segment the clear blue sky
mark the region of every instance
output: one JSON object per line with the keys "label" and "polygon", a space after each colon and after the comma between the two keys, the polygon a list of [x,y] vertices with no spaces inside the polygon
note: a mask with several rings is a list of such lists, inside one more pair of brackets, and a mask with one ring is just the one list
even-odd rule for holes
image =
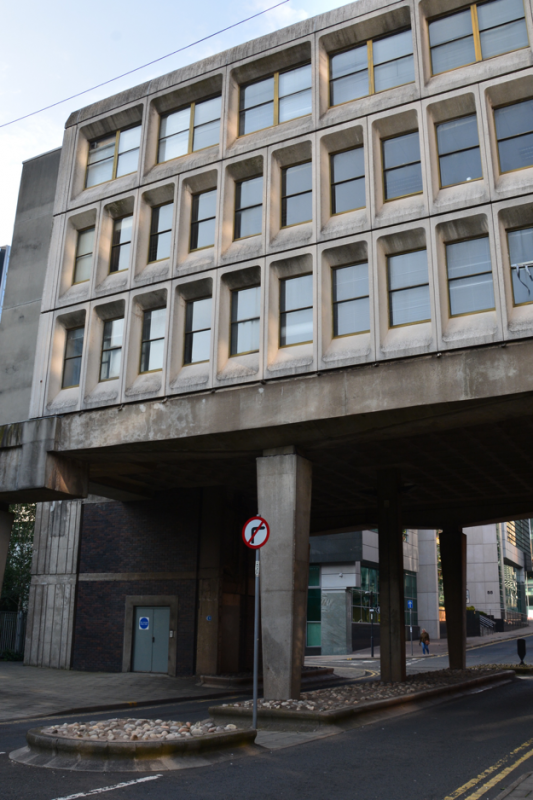
{"label": "clear blue sky", "polygon": [[[242,0],[238,3],[212,0],[172,3],[167,0],[151,0],[147,3],[140,0],[110,0],[106,3],[80,4],[65,0],[52,0],[48,3],[36,0],[4,3],[2,10],[2,44],[0,50],[0,124],[67,97],[179,48],[275,4],[277,0]],[[0,245],[11,243],[22,161],[61,145],[65,120],[72,111],[115,93],[220,51],[344,4],[338,0],[291,0],[286,5],[142,71],[33,117],[0,130]]]}

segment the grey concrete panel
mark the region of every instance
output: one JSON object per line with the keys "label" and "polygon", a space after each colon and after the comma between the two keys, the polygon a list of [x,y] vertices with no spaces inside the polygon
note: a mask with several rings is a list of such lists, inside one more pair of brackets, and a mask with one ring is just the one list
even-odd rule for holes
{"label": "grey concrete panel", "polygon": [[323,590],[321,597],[321,655],[344,655],[352,652],[352,589],[342,590]]}

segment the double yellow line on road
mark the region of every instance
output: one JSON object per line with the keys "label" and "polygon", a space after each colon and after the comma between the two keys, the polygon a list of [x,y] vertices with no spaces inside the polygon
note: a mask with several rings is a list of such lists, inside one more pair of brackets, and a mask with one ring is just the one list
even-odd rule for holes
{"label": "double yellow line on road", "polygon": [[[484,796],[486,792],[495,786],[526,761],[533,757],[533,739],[529,739],[497,762],[444,798],[444,800],[457,800],[457,798],[462,798],[462,800],[478,800]],[[471,794],[467,794],[471,789],[475,789]]]}

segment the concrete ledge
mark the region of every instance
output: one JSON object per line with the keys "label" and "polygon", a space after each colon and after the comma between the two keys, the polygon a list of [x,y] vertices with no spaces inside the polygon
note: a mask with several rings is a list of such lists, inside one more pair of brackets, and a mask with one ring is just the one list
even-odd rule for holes
{"label": "concrete ledge", "polygon": [[[232,688],[230,687],[243,688],[249,688],[253,686],[252,674],[246,674],[244,675],[204,675],[200,676],[200,685],[211,687]],[[334,675],[334,668],[330,667],[317,667],[315,668],[307,668],[303,671],[301,680],[302,686],[308,683],[326,679],[343,680]],[[263,682],[262,676],[259,676],[257,685],[262,686]]]}
{"label": "concrete ledge", "polygon": [[[26,736],[28,746],[9,754],[10,760],[34,766],[82,771],[139,771],[170,770],[210,763],[225,757],[231,749],[231,757],[239,750],[245,750],[254,744],[257,731],[250,728],[244,730],[226,731],[178,741],[166,742],[159,741],[153,742],[106,742],[71,739],[43,734],[41,727],[29,730]],[[187,765],[178,763],[188,759],[193,763]]]}
{"label": "concrete ledge", "polygon": [[[444,686],[413,693],[409,695],[374,701],[364,702],[348,708],[325,712],[305,711],[292,711],[285,709],[258,709],[258,729],[263,730],[311,731],[327,726],[335,726],[342,729],[353,727],[361,716],[400,705],[414,703],[441,696],[458,694],[470,689],[487,685],[502,685],[513,681],[517,678],[512,670],[497,671],[491,675],[474,678],[449,686]],[[218,725],[232,723],[244,728],[251,726],[252,709],[216,706],[209,708],[209,713]]]}

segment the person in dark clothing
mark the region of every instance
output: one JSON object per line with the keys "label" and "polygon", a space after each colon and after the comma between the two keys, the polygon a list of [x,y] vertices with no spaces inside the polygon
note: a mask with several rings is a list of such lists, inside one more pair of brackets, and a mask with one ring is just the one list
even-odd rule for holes
{"label": "person in dark clothing", "polygon": [[429,655],[429,650],[430,638],[428,632],[423,628],[420,635],[420,643],[422,647],[422,651],[423,655]]}

